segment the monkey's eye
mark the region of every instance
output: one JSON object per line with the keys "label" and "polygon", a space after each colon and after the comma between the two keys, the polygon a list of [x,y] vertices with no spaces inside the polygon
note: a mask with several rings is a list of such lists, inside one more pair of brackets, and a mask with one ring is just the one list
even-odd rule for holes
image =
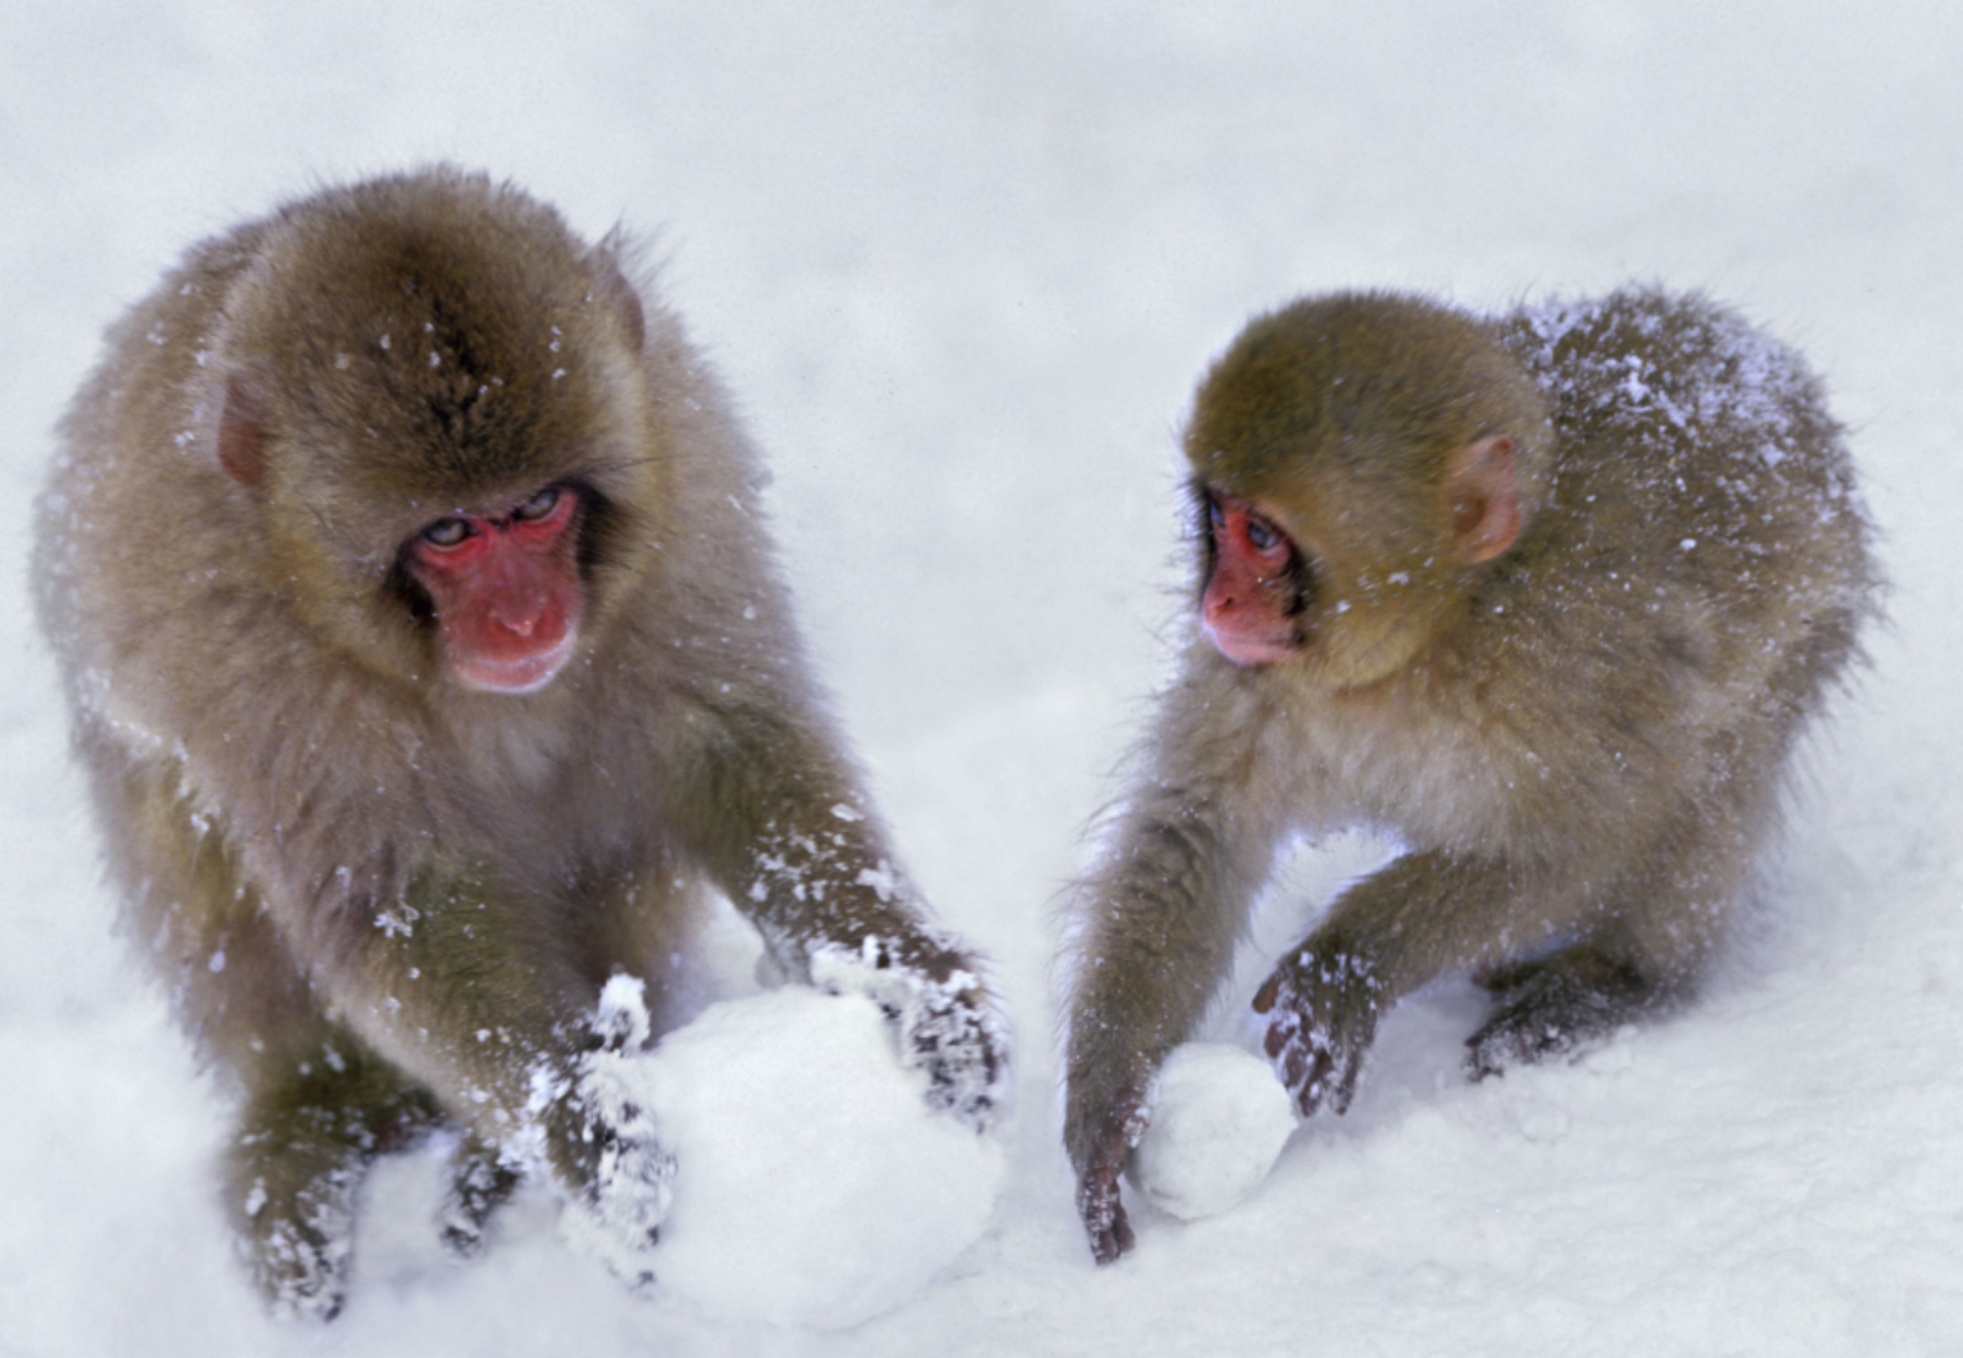
{"label": "monkey's eye", "polygon": [[434,547],[444,549],[457,547],[474,534],[472,526],[463,518],[452,517],[437,520],[422,531],[421,536],[422,540]]}
{"label": "monkey's eye", "polygon": [[1256,510],[1255,502],[1210,488],[1207,497],[1207,505],[1216,551],[1255,558],[1263,570],[1276,570],[1294,557],[1296,549],[1292,540],[1284,529]]}
{"label": "monkey's eye", "polygon": [[557,505],[561,495],[561,489],[555,486],[541,490],[517,507],[512,513],[512,518],[516,521],[524,522],[542,519],[550,515]]}

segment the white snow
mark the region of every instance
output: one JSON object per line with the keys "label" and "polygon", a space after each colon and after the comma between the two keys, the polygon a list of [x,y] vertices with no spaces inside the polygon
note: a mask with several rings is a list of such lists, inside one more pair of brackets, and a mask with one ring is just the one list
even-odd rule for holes
{"label": "white snow", "polygon": [[891,1028],[871,998],[791,987],[714,1005],[637,1061],[633,1086],[658,1113],[663,1139],[680,1166],[675,1200],[653,1262],[659,1286],[717,1318],[845,1329],[904,1303],[981,1236],[1001,1184],[1005,1163],[999,1143],[927,1108],[925,1073],[901,1069]]}
{"label": "white snow", "polygon": [[1148,1104],[1150,1121],[1128,1167],[1131,1178],[1154,1206],[1184,1221],[1228,1212],[1257,1187],[1270,1171],[1297,1125],[1290,1098],[1266,1061],[1230,1043],[1186,1043],[1170,1052],[1156,1078]]}
{"label": "white snow", "polygon": [[[921,0],[370,5],[13,0],[0,50],[0,455],[13,479],[0,590],[0,1091],[0,1353],[41,1358],[340,1355],[1073,1355],[1937,1355],[1963,1352],[1963,733],[1953,670],[1963,653],[1957,393],[1962,390],[1963,11],[1935,0],[1526,4]],[[111,322],[188,242],[317,182],[445,156],[513,176],[595,236],[621,220],[651,236],[673,300],[741,403],[776,476],[767,501],[809,638],[909,877],[947,925],[987,951],[1019,1034],[1005,1186],[980,1240],[896,1307],[842,1332],[713,1315],[660,1282],[642,1299],[558,1237],[556,1201],[530,1188],[494,1220],[483,1255],[456,1268],[436,1242],[442,1146],[386,1160],[360,1197],[350,1304],[325,1335],[269,1321],[232,1260],[210,1171],[227,1134],[224,1107],[119,936],[24,581],[28,510],[59,416]],[[1850,431],[1895,587],[1869,670],[1814,753],[1754,932],[1699,1006],[1581,1060],[1467,1086],[1458,1065],[1482,998],[1461,982],[1416,995],[1387,1020],[1347,1117],[1309,1119],[1257,1191],[1227,1213],[1183,1223],[1129,1196],[1139,1248],[1112,1268],[1091,1266],[1057,1143],[1052,985],[1056,894],[1084,866],[1081,841],[1189,604],[1175,434],[1195,380],[1250,313],[1328,287],[1423,287],[1488,311],[1544,296],[1582,300],[1630,280],[1706,290],[1805,353]],[[1206,1040],[1230,1040],[1269,961],[1381,846],[1344,840],[1297,861],[1258,919]],[[679,1237],[691,1172],[681,1156],[657,1275]]]}

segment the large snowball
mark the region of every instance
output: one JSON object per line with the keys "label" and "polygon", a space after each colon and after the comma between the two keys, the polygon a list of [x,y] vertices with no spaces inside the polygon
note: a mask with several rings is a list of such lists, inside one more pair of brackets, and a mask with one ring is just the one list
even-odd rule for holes
{"label": "large snowball", "polygon": [[1005,1172],[1000,1144],[925,1106],[925,1074],[900,1067],[893,1030],[870,999],[791,986],[746,999],[714,1004],[636,1063],[634,1079],[657,1114],[663,1140],[679,1162],[672,1203],[654,1259],[658,1291],[674,1293],[721,1317],[838,1329],[848,1327],[904,1303],[977,1238],[985,1227]]}
{"label": "large snowball", "polygon": [[1272,1167],[1296,1125],[1290,1097],[1265,1061],[1233,1045],[1195,1042],[1175,1049],[1164,1062],[1154,1087],[1148,1129],[1134,1152],[1130,1167],[1132,1179],[1154,1205],[1175,1216],[1188,1220],[1220,1213],[1234,1206],[1258,1185]]}

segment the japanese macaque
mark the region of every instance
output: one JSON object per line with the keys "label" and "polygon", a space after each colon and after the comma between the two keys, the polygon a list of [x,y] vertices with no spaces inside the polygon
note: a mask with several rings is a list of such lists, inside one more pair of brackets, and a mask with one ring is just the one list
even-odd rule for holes
{"label": "japanese macaque", "polygon": [[930,1102],[981,1128],[1006,1082],[1006,1031],[975,959],[925,918],[810,679],[759,513],[761,470],[718,385],[648,288],[631,282],[622,242],[583,243],[549,207],[482,177],[442,168],[327,190],[198,245],[118,327],[63,425],[64,447],[40,506],[37,587],[132,931],[156,959],[186,1025],[243,1105],[223,1192],[252,1272],[279,1311],[325,1318],[344,1300],[353,1192],[372,1157],[445,1123],[463,1132],[445,1232],[467,1250],[522,1173],[546,1175],[640,1285],[676,1170],[649,1111],[608,1095],[595,1064],[657,1034],[681,984],[672,958],[711,890],[748,915],[783,974],[872,994],[898,1023],[901,1059],[927,1071]]}
{"label": "japanese macaque", "polygon": [[1466,1060],[1473,1077],[1564,1053],[1682,1000],[1700,976],[1775,820],[1788,753],[1852,658],[1879,584],[1847,454],[1816,380],[1796,355],[1705,300],[1630,290],[1591,304],[1557,305],[1481,320],[1411,296],[1347,294],[1304,300],[1253,321],[1203,379],[1185,436],[1200,557],[1196,627],[1112,819],[1101,859],[1074,897],[1065,1137],[1095,1258],[1109,1262],[1133,1243],[1118,1185],[1159,1062],[1193,1030],[1221,982],[1252,903],[1290,841],[1349,826],[1393,836],[1403,854],[1343,892],[1251,997],[1274,1068],[1303,1113],[1346,1109],[1378,1021],[1399,998],[1443,973],[1471,972],[1496,998]]}

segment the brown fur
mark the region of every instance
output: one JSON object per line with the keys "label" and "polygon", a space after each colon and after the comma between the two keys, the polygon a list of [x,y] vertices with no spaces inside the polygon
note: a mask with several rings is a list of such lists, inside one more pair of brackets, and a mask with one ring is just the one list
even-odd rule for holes
{"label": "brown fur", "polygon": [[[1154,1069],[1191,1032],[1226,971],[1234,941],[1286,838],[1364,825],[1395,834],[1409,852],[1343,894],[1255,997],[1270,1023],[1269,1052],[1304,1110],[1345,1106],[1380,1013],[1441,972],[1480,971],[1499,995],[1493,1017],[1470,1041],[1473,1074],[1562,1051],[1686,994],[1701,973],[1774,818],[1793,740],[1853,658],[1879,582],[1841,434],[1801,359],[1705,301],[1631,290],[1588,305],[1542,307],[1485,322],[1409,297],[1354,293],[1300,302],[1252,323],[1202,383],[1186,442],[1197,489],[1246,497],[1289,533],[1305,562],[1303,646],[1284,661],[1243,670],[1195,637],[1147,739],[1100,865],[1078,893],[1068,1045],[1066,1137],[1095,1254],[1113,1259],[1131,1244],[1116,1181]],[[1524,526],[1507,551],[1474,565],[1452,550],[1451,466],[1474,439],[1512,439]]]}
{"label": "brown fur", "polygon": [[[245,1112],[227,1196],[261,1284],[288,1310],[331,1315],[344,1286],[346,1206],[367,1156],[438,1118],[471,1131],[459,1178],[476,1225],[510,1183],[488,1164],[546,1167],[574,1201],[594,1205],[593,1149],[629,1135],[578,1102],[599,987],[621,969],[648,979],[658,1030],[666,957],[707,886],[748,912],[791,973],[834,954],[904,1020],[908,1058],[933,1072],[935,1099],[980,1124],[1000,1089],[1003,1035],[973,963],[929,925],[894,870],[881,826],[814,690],[760,518],[758,461],[675,318],[627,279],[618,241],[587,246],[547,207],[482,177],[441,169],[327,190],[197,246],[109,336],[108,354],[75,401],[41,510],[37,571],[41,618],[63,661],[78,751],[90,771],[116,880],[200,1047],[241,1085]],[[439,515],[518,498],[561,480],[583,487],[581,647],[554,683],[534,694],[471,692],[446,676],[437,631],[401,567],[404,542]],[[660,1148],[644,1145],[642,1167],[661,1173]],[[561,1093],[542,1111],[540,1081]]]}

